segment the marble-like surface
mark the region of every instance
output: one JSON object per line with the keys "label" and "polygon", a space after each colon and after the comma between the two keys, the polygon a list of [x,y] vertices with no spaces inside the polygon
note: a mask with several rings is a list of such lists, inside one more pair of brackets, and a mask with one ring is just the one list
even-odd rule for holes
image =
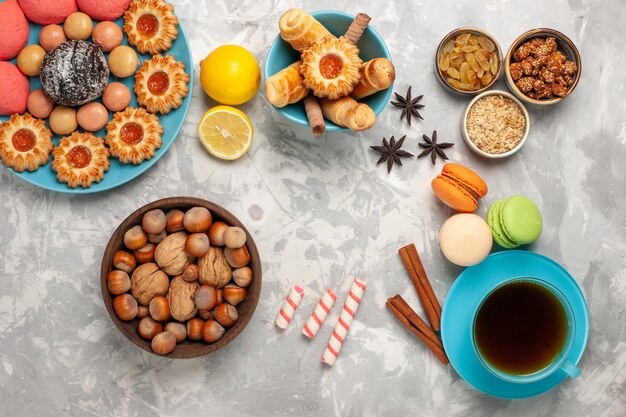
{"label": "marble-like surface", "polygon": [[[299,4],[306,9],[340,9],[355,13],[362,10],[374,17],[372,24],[385,37],[397,67],[396,91],[404,92],[408,85],[425,96],[424,120],[410,128],[399,121],[399,112],[389,106],[371,131],[316,138],[279,118],[261,94],[243,107],[256,127],[254,143],[246,156],[230,164],[215,160],[204,151],[196,138],[195,125],[212,104],[196,83],[191,109],[182,133],[168,153],[148,173],[119,189],[93,196],[73,197],[37,189],[0,168],[0,416],[170,416],[215,415],[242,416],[383,416],[424,415],[451,416],[624,416],[626,412],[626,230],[625,211],[626,111],[623,43],[626,38],[626,8],[620,1],[484,1],[408,1],[206,1],[174,0],[178,15],[191,41],[195,64],[220,43],[241,44],[255,53],[261,65],[277,31],[277,19],[285,9]],[[547,394],[529,400],[507,401],[488,397],[473,389],[449,367],[444,367],[390,316],[384,305],[386,298],[400,292],[414,307],[420,305],[395,251],[406,242],[416,242],[437,293],[442,300],[460,270],[443,259],[436,241],[439,227],[452,212],[433,197],[429,184],[443,163],[433,167],[428,160],[408,160],[389,175],[368,147],[391,135],[407,135],[407,149],[417,152],[417,138],[437,128],[441,138],[455,143],[448,156],[481,172],[491,188],[477,213],[485,215],[489,203],[512,194],[526,194],[539,204],[546,224],[540,240],[530,248],[563,264],[581,285],[590,308],[590,335],[578,380],[569,380]],[[171,361],[139,350],[121,335],[108,317],[100,295],[99,268],[102,251],[117,224],[139,206],[161,197],[190,194],[217,202],[239,216],[254,235],[263,260],[264,282],[261,301],[247,330],[224,350],[200,359]],[[434,48],[445,33],[461,25],[477,25],[493,33],[505,50],[520,33],[534,27],[554,27],[569,35],[582,51],[585,75],[573,95],[560,105],[532,111],[531,136],[521,153],[496,163],[476,157],[462,142],[458,121],[468,100],[447,94],[436,82],[432,66]],[[313,343],[303,339],[300,330],[324,288],[333,287],[342,300],[354,275],[370,283],[337,365],[328,370],[319,361],[337,315],[336,308]],[[308,291],[292,326],[281,335],[272,323],[287,291],[292,284],[302,284]]]}

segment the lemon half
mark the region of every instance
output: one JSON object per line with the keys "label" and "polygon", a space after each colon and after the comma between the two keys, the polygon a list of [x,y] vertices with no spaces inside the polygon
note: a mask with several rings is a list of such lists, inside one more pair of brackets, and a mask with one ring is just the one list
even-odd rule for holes
{"label": "lemon half", "polygon": [[225,160],[234,160],[239,158],[247,152],[251,145],[254,132],[252,124],[246,115],[241,111],[235,108],[228,106],[216,106],[206,112],[199,123],[197,129],[199,138],[204,146],[210,153],[218,158]]}

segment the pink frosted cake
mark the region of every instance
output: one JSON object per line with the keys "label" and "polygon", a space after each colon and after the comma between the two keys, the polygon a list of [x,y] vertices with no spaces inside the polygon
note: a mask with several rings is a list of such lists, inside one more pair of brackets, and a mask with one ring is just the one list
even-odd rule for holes
{"label": "pink frosted cake", "polygon": [[20,7],[28,19],[35,23],[44,25],[51,24],[56,24],[64,22],[67,17],[78,10],[75,0],[18,0]]}
{"label": "pink frosted cake", "polygon": [[12,63],[0,61],[0,115],[4,116],[19,113],[25,113],[27,101],[30,90],[28,78]]}
{"label": "pink frosted cake", "polygon": [[29,34],[29,27],[28,22],[16,0],[8,0],[0,3],[0,61],[8,60],[15,57],[27,43]]}
{"label": "pink frosted cake", "polygon": [[104,1],[100,0],[75,0],[80,10],[90,16],[92,19],[100,21],[111,21],[120,17],[128,8],[131,0],[108,0]]}

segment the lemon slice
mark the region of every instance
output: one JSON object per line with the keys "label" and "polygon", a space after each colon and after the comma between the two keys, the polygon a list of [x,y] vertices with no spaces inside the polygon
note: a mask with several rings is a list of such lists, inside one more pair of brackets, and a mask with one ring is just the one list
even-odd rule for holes
{"label": "lemon slice", "polygon": [[199,138],[206,149],[213,155],[224,160],[234,160],[239,158],[247,152],[251,145],[253,137],[253,128],[251,123],[247,116],[241,111],[235,108],[228,106],[216,106],[206,112],[199,123],[197,129]]}

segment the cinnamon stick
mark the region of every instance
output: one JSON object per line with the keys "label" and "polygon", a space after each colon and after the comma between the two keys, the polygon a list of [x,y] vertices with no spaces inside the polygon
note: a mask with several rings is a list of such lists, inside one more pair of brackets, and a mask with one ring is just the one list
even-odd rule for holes
{"label": "cinnamon stick", "polygon": [[325,133],[326,127],[319,100],[317,97],[309,93],[304,99],[304,104],[305,110],[311,131],[315,136],[320,136]]}
{"label": "cinnamon stick", "polygon": [[400,295],[396,295],[390,299],[390,300],[395,307],[404,315],[411,324],[432,341],[443,349],[443,345],[441,341],[435,333],[408,304]]}
{"label": "cinnamon stick", "polygon": [[428,282],[427,276],[420,277],[416,270],[415,264],[422,264],[418,256],[416,261],[413,257],[418,253],[409,250],[409,246],[415,246],[411,244],[400,249],[399,253],[411,280],[415,287],[429,322],[434,331],[440,331],[440,318],[441,310],[440,306],[438,315],[436,306],[438,302],[435,297],[435,305],[429,295],[424,282],[425,280],[432,293],[432,288]]}
{"label": "cinnamon stick", "polygon": [[344,36],[346,37],[348,41],[354,45],[356,45],[367,27],[371,19],[367,14],[363,13],[358,13],[353,21],[350,25],[347,31]]}
{"label": "cinnamon stick", "polygon": [[439,360],[445,365],[449,363],[449,360],[442,347],[435,343],[423,333],[413,326],[393,302],[393,299],[389,299],[386,304],[390,310],[403,325],[408,330],[416,336],[428,347],[438,360]]}
{"label": "cinnamon stick", "polygon": [[441,318],[442,308],[435,294],[424,268],[418,253],[414,244],[410,244],[406,246],[409,253],[410,258],[414,268],[427,294],[429,299],[434,307],[438,317]]}

